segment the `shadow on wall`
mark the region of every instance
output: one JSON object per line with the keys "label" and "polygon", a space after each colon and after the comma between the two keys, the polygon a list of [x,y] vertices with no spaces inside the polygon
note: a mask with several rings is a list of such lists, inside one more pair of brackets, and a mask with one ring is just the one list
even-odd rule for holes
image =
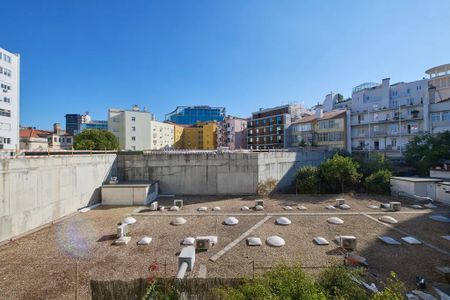
{"label": "shadow on wall", "polygon": [[[103,179],[101,185],[107,184],[112,177],[117,177],[118,175],[118,156],[116,156],[114,160]],[[88,202],[87,206],[95,205],[96,204],[101,203],[101,186],[99,186],[94,189],[92,193]]]}
{"label": "shadow on wall", "polygon": [[[273,178],[278,181],[274,193],[295,193],[294,181],[296,172],[302,167],[307,166],[319,166],[324,161],[332,156],[334,152],[326,151],[306,151],[302,149],[295,152],[295,156],[294,161],[288,161],[284,162],[282,158],[278,161],[263,164],[262,171],[260,167],[260,183],[270,178]],[[273,176],[275,173],[279,178]],[[291,151],[286,153],[292,153]]]}

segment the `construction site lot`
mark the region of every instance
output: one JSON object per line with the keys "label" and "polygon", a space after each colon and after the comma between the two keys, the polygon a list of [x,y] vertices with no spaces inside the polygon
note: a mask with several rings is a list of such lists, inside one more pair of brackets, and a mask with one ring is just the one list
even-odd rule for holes
{"label": "construction site lot", "polygon": [[[426,277],[430,293],[432,282],[445,282],[443,277],[435,271],[435,267],[450,266],[450,241],[441,237],[450,235],[450,224],[431,220],[430,215],[450,216],[450,206],[440,205],[433,209],[414,209],[409,205],[422,203],[386,196],[376,196],[361,194],[311,196],[295,195],[277,195],[269,199],[264,199],[264,211],[254,211],[256,197],[227,197],[186,196],[166,197],[157,199],[160,206],[171,207],[176,199],[182,199],[185,205],[178,211],[150,211],[148,207],[131,207],[101,206],[84,213],[79,213],[50,226],[0,246],[0,299],[73,299],[77,293],[79,299],[90,299],[89,280],[127,280],[149,276],[148,268],[153,262],[160,266],[156,276],[175,277],[178,267],[178,255],[182,247],[181,243],[185,237],[218,236],[218,242],[208,250],[197,253],[193,272],[187,272],[187,277],[213,278],[251,277],[267,270],[276,263],[284,261],[289,264],[301,263],[313,276],[330,264],[343,264],[344,252],[334,240],[336,235],[350,235],[356,237],[358,255],[368,259],[367,282],[381,284],[393,270],[409,289],[415,289],[416,276]],[[127,216],[135,217],[136,223],[128,225],[131,241],[126,245],[120,246],[114,245],[117,224]],[[400,212],[392,212],[387,209],[372,209],[369,205],[378,205],[398,200],[403,204]],[[266,244],[266,239],[274,234],[284,239],[285,245],[281,247],[272,247]],[[344,198],[350,209],[327,210],[325,206],[336,205],[336,198]],[[387,245],[379,240],[378,236],[389,236],[401,241],[401,245]],[[420,245],[409,245],[400,239],[409,234],[424,243]],[[384,215],[391,216],[398,220],[397,224],[379,223],[378,218]],[[262,246],[247,246],[246,237],[260,237]],[[313,243],[313,237],[322,236],[329,241],[329,245],[320,246]],[[287,226],[276,225],[276,219],[282,216],[287,217],[292,223]],[[337,226],[326,222],[329,217],[340,217],[345,223]],[[232,216],[238,219],[238,224],[230,226],[223,223],[226,218]],[[150,245],[136,245],[143,236],[152,237]],[[178,217],[183,217],[188,222],[178,226],[170,225]],[[249,211],[240,211],[243,206],[251,207]],[[198,207],[207,207],[207,211],[199,212]],[[220,207],[220,211],[212,211],[212,207]],[[305,206],[307,210],[299,210],[298,206]],[[286,206],[291,206],[292,210],[286,210]]]}

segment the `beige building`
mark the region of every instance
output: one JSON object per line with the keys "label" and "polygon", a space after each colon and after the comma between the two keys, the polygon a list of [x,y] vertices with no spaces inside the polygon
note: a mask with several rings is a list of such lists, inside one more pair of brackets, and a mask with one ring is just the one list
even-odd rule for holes
{"label": "beige building", "polygon": [[151,148],[149,148],[153,150],[170,149],[174,148],[174,144],[175,140],[174,135],[174,125],[169,123],[160,122],[152,120],[150,123],[151,133],[150,137],[151,143],[150,141]]}
{"label": "beige building", "polygon": [[74,137],[69,134],[64,132],[61,128],[59,123],[55,123],[53,131],[41,130],[29,127],[20,129],[20,150],[29,151],[45,151],[49,149],[52,150],[69,150],[73,149]]}
{"label": "beige building", "polygon": [[147,150],[152,149],[151,134],[152,134],[150,125],[151,121],[154,121],[154,117],[152,113],[148,112],[146,109],[140,110],[138,106],[134,105],[131,110],[119,109],[109,109],[108,114],[108,130],[112,132],[117,137],[119,142],[119,146],[121,150]]}

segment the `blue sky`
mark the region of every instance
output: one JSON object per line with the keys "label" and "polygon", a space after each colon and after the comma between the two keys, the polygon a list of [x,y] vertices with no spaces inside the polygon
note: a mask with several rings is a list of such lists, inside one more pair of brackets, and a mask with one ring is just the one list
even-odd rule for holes
{"label": "blue sky", "polygon": [[267,0],[207,0],[158,1],[142,0],[119,1],[113,0],[13,0],[2,4],[2,14],[0,46],[10,51],[21,53],[21,124],[46,129],[56,122],[64,123],[64,114],[90,112],[94,119],[106,119],[108,107],[129,108],[133,104],[147,107],[161,120],[178,105],[199,105],[226,106],[228,114],[247,116],[260,107],[269,107],[296,101],[309,106],[321,101],[329,91],[338,91],[349,97],[352,87],[367,81],[380,82],[382,78],[390,77],[392,82],[417,80],[423,77],[427,68],[450,62],[450,0],[376,0],[303,1]]}

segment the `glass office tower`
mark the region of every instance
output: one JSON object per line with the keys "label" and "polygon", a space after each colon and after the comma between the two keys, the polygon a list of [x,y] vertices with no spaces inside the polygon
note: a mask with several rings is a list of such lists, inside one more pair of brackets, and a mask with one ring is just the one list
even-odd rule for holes
{"label": "glass office tower", "polygon": [[166,114],[166,121],[172,122],[178,124],[194,124],[198,122],[206,122],[215,121],[219,122],[224,120],[225,116],[225,107],[196,106],[178,106],[173,112]]}

